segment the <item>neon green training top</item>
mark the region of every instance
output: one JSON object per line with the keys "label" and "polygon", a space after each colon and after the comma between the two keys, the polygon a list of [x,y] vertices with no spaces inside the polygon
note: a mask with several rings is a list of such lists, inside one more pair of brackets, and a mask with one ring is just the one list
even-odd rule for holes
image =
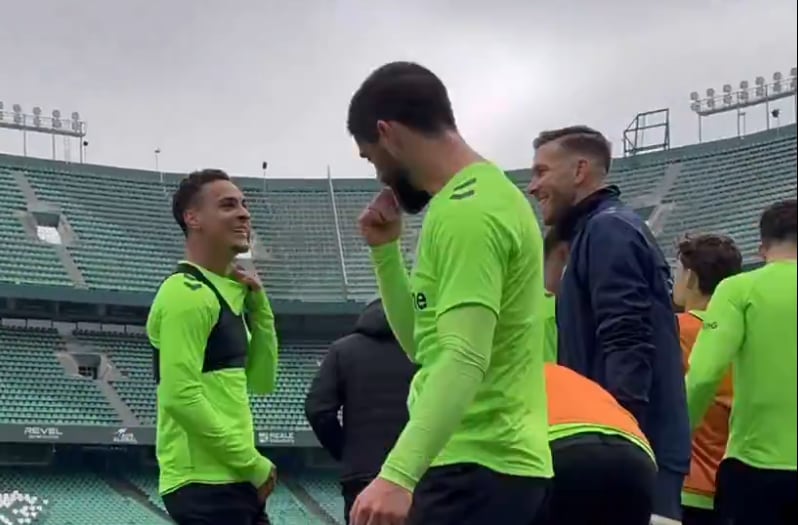
{"label": "neon green training top", "polygon": [[156,453],[160,469],[159,492],[164,495],[190,483],[220,484],[247,481],[259,488],[268,478],[274,465],[255,448],[253,421],[249,404],[248,387],[255,393],[268,393],[274,390],[277,367],[277,341],[272,311],[264,292],[250,292],[246,286],[233,279],[220,276],[199,267],[202,273],[218,290],[234,314],[239,315],[246,310],[250,334],[246,368],[229,368],[203,373],[204,352],[209,336],[220,315],[220,303],[213,291],[190,275],[177,273],[166,279],[159,288],[152,305],[146,327],[150,343],[160,351],[160,381],[157,388],[157,422]]}
{"label": "neon green training top", "polygon": [[779,261],[770,263],[759,269],[727,278],[717,288],[704,315],[704,323],[693,348],[686,377],[688,409],[692,428],[697,428],[714,398],[718,385],[731,365],[734,396],[732,402],[729,439],[725,457],[734,458],[755,468],[782,470],[797,470],[796,397],[796,308],[797,278],[795,261]]}
{"label": "neon green training top", "polygon": [[528,201],[499,168],[489,163],[476,163],[458,173],[431,200],[421,230],[416,263],[410,280],[405,272],[398,241],[374,248],[372,254],[383,304],[390,324],[402,347],[421,368],[413,380],[408,401],[410,420],[381,469],[380,477],[412,490],[428,467],[472,462],[509,475],[549,478],[553,475],[547,429],[547,412],[543,366],[543,255],[541,233]]}
{"label": "neon green training top", "polygon": [[556,300],[554,295],[545,291],[544,296],[544,358],[546,363],[557,363],[558,335],[556,320]]}

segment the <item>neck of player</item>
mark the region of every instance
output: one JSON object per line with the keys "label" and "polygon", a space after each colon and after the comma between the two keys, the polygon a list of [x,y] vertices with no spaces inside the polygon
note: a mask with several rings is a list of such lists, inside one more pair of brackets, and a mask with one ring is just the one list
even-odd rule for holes
{"label": "neck of player", "polygon": [[470,147],[456,131],[448,131],[433,138],[424,138],[420,145],[416,172],[422,173],[423,189],[432,195],[437,193],[458,173],[470,165],[481,162],[486,160]]}
{"label": "neck of player", "polygon": [[701,311],[706,310],[709,303],[711,297],[707,295],[700,294],[696,294],[695,296],[688,297],[685,301],[684,309],[686,312],[693,311]]}
{"label": "neck of player", "polygon": [[227,275],[235,255],[228,250],[219,250],[198,241],[198,239],[188,239],[186,243],[186,259],[190,262],[223,277]]}
{"label": "neck of player", "polygon": [[766,249],[763,255],[766,262],[767,263],[782,261],[796,261],[798,258],[798,248],[795,243],[787,242],[775,243]]}

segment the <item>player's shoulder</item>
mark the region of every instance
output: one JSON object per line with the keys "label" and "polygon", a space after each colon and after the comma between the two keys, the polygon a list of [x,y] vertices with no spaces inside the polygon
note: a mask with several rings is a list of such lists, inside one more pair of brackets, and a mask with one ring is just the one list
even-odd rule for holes
{"label": "player's shoulder", "polygon": [[514,205],[522,202],[526,207],[530,207],[528,202],[520,191],[499,167],[486,162],[471,165],[462,171],[433,198],[427,214],[431,222],[446,221],[448,226],[466,228],[470,225],[487,219],[496,220],[506,213],[511,213]]}
{"label": "player's shoulder", "polygon": [[162,282],[153,301],[153,309],[184,310],[199,308],[218,308],[218,300],[212,290],[205,284],[192,275],[184,273],[174,273]]}
{"label": "player's shoulder", "polygon": [[723,293],[745,292],[758,280],[762,278],[763,274],[760,269],[747,272],[742,272],[732,276],[730,276],[722,280],[717,287],[715,294],[719,291]]}
{"label": "player's shoulder", "polygon": [[589,235],[612,235],[618,237],[634,238],[643,237],[643,233],[642,229],[645,225],[642,219],[632,210],[624,206],[605,208],[589,217],[585,225],[585,232]]}

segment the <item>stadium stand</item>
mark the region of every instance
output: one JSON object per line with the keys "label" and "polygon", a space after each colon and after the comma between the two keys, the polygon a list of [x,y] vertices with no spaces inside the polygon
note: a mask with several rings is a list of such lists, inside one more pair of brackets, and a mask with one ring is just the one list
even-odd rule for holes
{"label": "stadium stand", "polygon": [[68,286],[73,284],[59,260],[54,247],[37,241],[34,230],[26,235],[25,223],[20,218],[27,208],[24,195],[19,190],[12,171],[0,166],[0,236],[5,246],[14,248],[0,250],[0,279],[15,284],[25,284]]}
{"label": "stadium stand", "polygon": [[[145,336],[141,334],[126,334],[114,332],[100,332],[81,330],[74,332],[78,342],[93,350],[105,353],[124,376],[120,379],[112,381],[112,385],[136,416],[140,424],[151,425],[155,423],[155,388],[152,376],[152,351]],[[261,428],[298,429],[309,428],[304,416],[303,402],[306,389],[322,358],[325,347],[317,342],[282,344],[278,373],[278,384],[275,394],[268,396],[251,396],[251,403],[256,425]]]}
{"label": "stadium stand", "polygon": [[330,516],[337,517],[343,516],[344,508],[344,504],[341,494],[341,490],[336,473],[332,472],[309,471],[298,474],[298,481],[305,490]]}
{"label": "stadium stand", "polygon": [[[0,472],[3,487],[0,492],[5,492],[7,486],[49,502],[45,514],[47,524],[62,525],[112,524],[119,525],[162,525],[170,522],[166,519],[151,512],[133,500],[123,496],[112,488],[95,474],[86,470],[72,469],[55,471],[51,469],[35,468],[18,469],[2,468]],[[0,509],[0,515],[5,514]]]}
{"label": "stadium stand", "polygon": [[[113,298],[126,293],[148,298],[181,256],[182,236],[172,220],[169,199],[182,176],[0,155],[0,288],[19,290],[47,289],[66,302],[77,292]],[[4,323],[0,328],[0,425],[34,425],[33,433],[77,425],[112,430],[106,435],[137,436],[155,423],[155,397],[150,350],[139,319],[133,328],[105,327],[101,318],[81,319],[96,326],[23,327]],[[779,199],[796,197],[796,125],[792,125],[738,138],[693,145],[613,161],[610,179],[652,227],[667,255],[673,257],[673,240],[687,232],[709,231],[731,235],[741,246],[747,263],[756,260],[758,216],[765,205]],[[378,187],[376,181],[351,179],[305,180],[239,178],[252,214],[255,241],[251,256],[273,300],[299,305],[327,303],[334,309],[346,303],[368,301],[377,293],[367,249],[358,235],[356,218]],[[0,523],[64,525],[103,523],[167,524],[154,470],[122,473],[131,491],[122,490],[99,473],[74,465],[70,468],[0,467]],[[282,330],[277,392],[269,396],[252,396],[251,404],[258,432],[275,431],[260,446],[304,447],[291,433],[309,432],[301,403],[329,340],[314,336],[315,319],[307,319]],[[320,470],[314,459],[313,467],[286,469],[269,505],[273,524],[284,525],[342,522],[342,503],[334,471]],[[422,217],[408,218],[402,240],[407,262],[411,263]],[[79,355],[99,357],[95,376],[81,376]],[[528,169],[507,172],[519,187],[525,188],[530,178]],[[44,225],[57,230],[60,244],[40,232]],[[39,319],[55,314],[34,310]],[[23,444],[48,447],[50,442]]]}
{"label": "stadium stand", "polygon": [[172,220],[168,199],[162,187],[153,183],[152,178],[141,178],[134,172],[119,176],[90,173],[68,173],[52,169],[29,169],[24,173],[40,200],[58,205],[77,236],[69,249],[89,288],[133,290],[151,289],[159,283],[181,253],[181,238],[178,229],[161,227]]}
{"label": "stadium stand", "polygon": [[0,421],[11,423],[41,423],[99,425],[118,425],[120,420],[96,386],[93,380],[80,376],[68,377],[54,354],[61,346],[57,331],[49,329],[25,329],[10,327],[0,327],[0,391],[2,398],[0,405]]}
{"label": "stadium stand", "polygon": [[[180,175],[68,164],[0,155],[0,229],[15,247],[0,254],[0,281],[23,284],[86,285],[89,289],[152,291],[180,256],[180,234],[173,224],[168,199]],[[743,247],[746,262],[756,256],[753,221],[764,203],[796,192],[796,126],[792,125],[739,138],[687,146],[640,156],[615,159],[610,180],[620,185],[628,202],[651,210],[654,231],[671,256],[673,239],[684,231],[709,230],[733,235]],[[243,178],[237,180],[247,195],[252,213],[256,244],[253,255],[254,264],[266,276],[269,295],[276,299],[328,302],[369,300],[376,292],[367,252],[357,233],[355,219],[376,188],[374,180],[262,180]],[[62,221],[74,234],[65,247],[79,271],[70,279],[67,264],[54,248],[25,230],[21,217],[39,202],[59,210]],[[422,217],[412,217],[405,228],[403,245],[410,260]],[[529,181],[529,170],[510,171],[508,175],[523,187]]]}

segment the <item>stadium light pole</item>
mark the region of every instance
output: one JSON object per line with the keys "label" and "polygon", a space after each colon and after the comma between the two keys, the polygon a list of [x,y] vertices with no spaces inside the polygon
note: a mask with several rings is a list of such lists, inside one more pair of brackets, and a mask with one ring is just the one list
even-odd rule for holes
{"label": "stadium light pole", "polygon": [[154,149],[155,171],[159,173],[160,182],[163,187],[164,182],[164,178],[159,166],[159,158],[161,151],[161,150],[158,146]]}
{"label": "stadium light pole", "polygon": [[[79,113],[72,112],[70,121],[62,119],[60,110],[55,109],[51,112],[51,116],[45,116],[40,106],[33,106],[31,113],[26,113],[19,104],[12,104],[12,111],[6,111],[4,104],[0,101],[0,127],[21,132],[23,145],[23,156],[27,156],[27,139],[28,132],[47,134],[52,136],[52,154],[54,161],[56,157],[55,139],[56,135],[63,136],[67,139],[78,139],[81,153],[81,161],[82,163],[83,144],[87,129],[87,123],[80,119]],[[69,143],[65,140],[65,158],[68,150]]]}
{"label": "stadium light pole", "polygon": [[703,141],[702,125],[704,118],[718,114],[733,111],[737,112],[737,134],[739,138],[742,134],[741,121],[744,117],[743,109],[754,106],[764,105],[767,129],[770,129],[771,102],[788,97],[793,97],[796,110],[796,120],[798,120],[798,104],[795,100],[796,94],[796,66],[790,69],[790,78],[786,80],[780,72],[774,72],[770,82],[761,76],[756,77],[753,88],[746,79],[739,83],[739,89],[735,89],[729,84],[724,84],[721,94],[716,93],[715,88],[708,88],[703,98],[696,90],[690,94],[690,108],[698,117],[698,137],[699,143]]}

